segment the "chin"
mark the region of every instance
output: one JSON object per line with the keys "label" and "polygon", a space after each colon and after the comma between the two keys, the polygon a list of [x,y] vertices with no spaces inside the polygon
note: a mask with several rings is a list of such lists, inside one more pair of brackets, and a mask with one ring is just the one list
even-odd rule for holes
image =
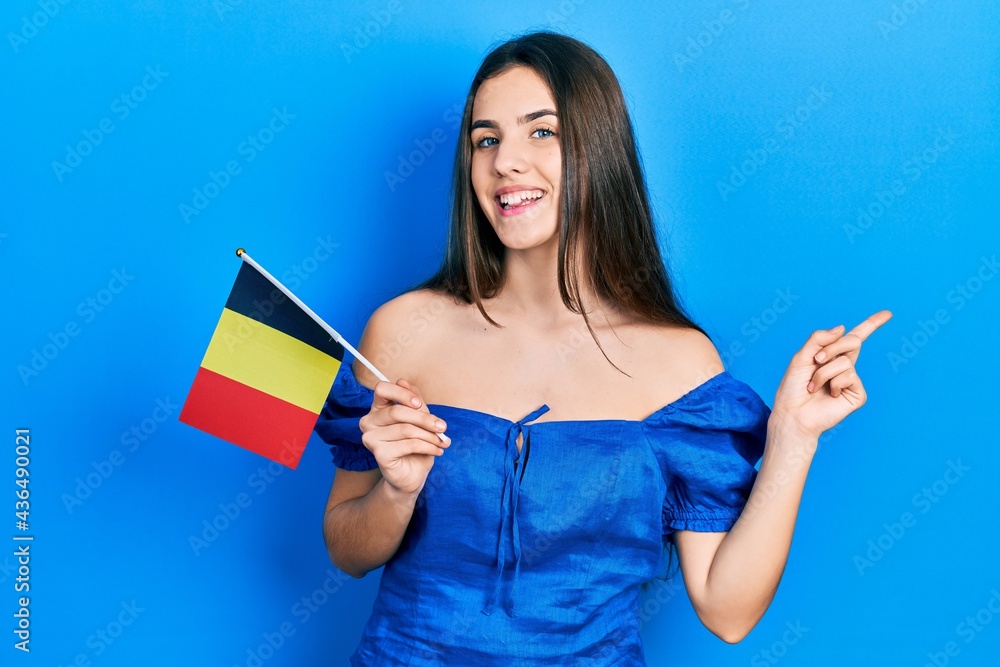
{"label": "chin", "polygon": [[501,242],[508,250],[528,250],[541,247],[550,246],[558,246],[558,235],[554,234],[545,236],[534,236],[528,237],[497,234]]}

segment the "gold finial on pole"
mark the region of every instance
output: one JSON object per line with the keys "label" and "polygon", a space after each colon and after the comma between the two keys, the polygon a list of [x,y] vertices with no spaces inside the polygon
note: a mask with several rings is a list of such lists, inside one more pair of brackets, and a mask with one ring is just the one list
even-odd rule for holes
{"label": "gold finial on pole", "polygon": [[243,248],[241,247],[236,249],[236,254],[238,257],[242,257],[243,253],[245,252]]}

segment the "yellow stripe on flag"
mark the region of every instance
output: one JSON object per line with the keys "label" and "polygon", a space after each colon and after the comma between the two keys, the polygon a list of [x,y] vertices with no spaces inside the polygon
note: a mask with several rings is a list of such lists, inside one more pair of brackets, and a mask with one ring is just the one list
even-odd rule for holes
{"label": "yellow stripe on flag", "polygon": [[321,411],[340,365],[340,361],[295,338],[225,307],[202,363],[203,367],[317,414]]}

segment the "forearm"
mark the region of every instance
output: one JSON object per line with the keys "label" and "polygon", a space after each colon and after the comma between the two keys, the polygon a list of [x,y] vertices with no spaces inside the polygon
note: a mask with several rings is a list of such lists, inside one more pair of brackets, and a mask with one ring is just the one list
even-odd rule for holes
{"label": "forearm", "polygon": [[418,494],[401,494],[388,484],[384,478],[380,478],[370,492],[364,496],[339,503],[324,516],[323,531],[330,559],[338,568],[354,577],[359,578],[384,564],[397,550],[412,516]]}
{"label": "forearm", "polygon": [[818,442],[817,438],[804,436],[795,429],[787,427],[780,416],[773,416],[769,422],[766,444],[758,476],[741,516],[720,544],[708,573],[705,585],[706,613],[715,615],[728,634],[741,638],[752,629],[763,615],[775,594],[786,564],[798,511],[806,479]]}

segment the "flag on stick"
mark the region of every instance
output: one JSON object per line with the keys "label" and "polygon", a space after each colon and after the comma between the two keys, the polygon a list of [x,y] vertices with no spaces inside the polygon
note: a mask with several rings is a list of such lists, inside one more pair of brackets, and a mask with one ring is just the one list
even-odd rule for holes
{"label": "flag on stick", "polygon": [[180,415],[180,421],[292,468],[296,468],[344,357],[345,347],[382,380],[388,380],[339,335],[240,248],[236,253],[244,260]]}

